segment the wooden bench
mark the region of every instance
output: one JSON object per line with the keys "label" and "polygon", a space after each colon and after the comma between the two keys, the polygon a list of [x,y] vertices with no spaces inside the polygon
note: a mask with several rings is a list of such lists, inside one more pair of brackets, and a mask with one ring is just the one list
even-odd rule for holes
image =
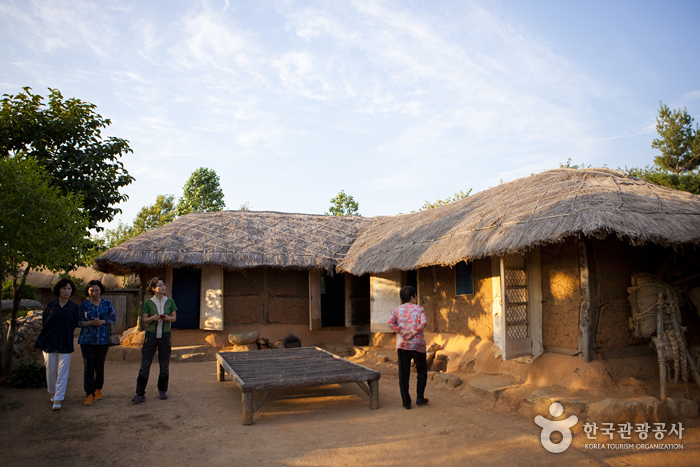
{"label": "wooden bench", "polygon": [[[294,348],[263,350],[243,352],[221,352],[217,353],[217,378],[219,382],[225,381],[226,372],[231,375],[234,382],[242,391],[243,425],[253,425],[253,413],[259,409],[267,398],[271,390],[307,387],[356,382],[370,398],[370,409],[379,409],[379,381],[381,373],[349,361],[317,347],[301,347]],[[256,407],[253,406],[253,391],[266,391],[263,397]]]}

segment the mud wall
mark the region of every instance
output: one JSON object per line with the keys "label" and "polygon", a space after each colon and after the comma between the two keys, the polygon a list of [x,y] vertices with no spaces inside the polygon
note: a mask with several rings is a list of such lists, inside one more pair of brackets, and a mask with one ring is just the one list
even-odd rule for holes
{"label": "mud wall", "polygon": [[264,301],[263,297],[264,283],[264,268],[252,268],[230,271],[224,270],[224,324],[264,324]]}
{"label": "mud wall", "polygon": [[486,339],[493,340],[492,304],[493,300],[491,273],[491,260],[489,258],[473,261],[474,293],[469,295],[456,295],[455,269],[448,267],[433,267],[421,268],[418,275],[419,295],[419,304],[425,308],[428,319],[428,324],[426,328],[427,332],[459,334],[466,336],[476,336]]}
{"label": "mud wall", "polygon": [[542,296],[542,338],[544,347],[561,347],[574,350],[578,348],[578,335],[579,313],[581,301],[578,248],[574,238],[568,238],[563,243],[546,245],[540,248],[541,262]]}
{"label": "mud wall", "polygon": [[309,324],[309,289],[308,280],[309,274],[307,270],[297,270],[268,268],[267,273],[269,301],[269,324]]}
{"label": "mud wall", "polygon": [[660,274],[666,258],[673,257],[673,252],[657,246],[634,247],[614,237],[609,237],[604,240],[593,240],[592,244],[596,260],[598,264],[599,295],[600,311],[596,337],[596,348],[603,349],[633,345],[649,341],[642,339],[636,339],[629,327],[629,319],[631,315],[631,307],[628,300],[627,288],[631,286],[631,275],[638,273]]}

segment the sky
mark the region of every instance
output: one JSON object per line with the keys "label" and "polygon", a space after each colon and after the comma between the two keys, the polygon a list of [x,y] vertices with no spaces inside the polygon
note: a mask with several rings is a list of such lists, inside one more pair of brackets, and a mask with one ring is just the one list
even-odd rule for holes
{"label": "sky", "polygon": [[699,1],[552,1],[534,0],[448,1],[336,0],[176,1],[0,0],[0,94],[17,94],[25,85],[44,97],[54,87],[64,95],[96,104],[98,112],[113,123],[102,135],[127,139],[134,152],[121,159],[135,181],[123,190],[130,198],[119,206],[124,212],[105,227],[113,228],[119,220],[130,223],[142,207],[154,203],[159,193],[180,196],[190,173],[202,166],[217,171],[228,209],[239,209],[246,201],[252,210],[323,214],[340,189],[353,196],[363,216],[391,215],[419,210],[424,202],[445,198],[460,190],[478,192],[504,182],[555,168],[568,160],[596,167],[641,167],[652,163],[657,151],[651,148],[660,102],[700,118]]}

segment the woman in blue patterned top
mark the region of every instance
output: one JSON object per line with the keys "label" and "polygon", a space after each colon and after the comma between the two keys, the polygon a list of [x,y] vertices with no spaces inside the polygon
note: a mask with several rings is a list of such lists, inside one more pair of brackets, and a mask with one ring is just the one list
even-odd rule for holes
{"label": "woman in blue patterned top", "polygon": [[84,366],[84,388],[86,395],[84,405],[89,406],[97,399],[103,399],[102,391],[104,380],[104,364],[109,346],[110,326],[116,322],[116,314],[113,306],[110,301],[100,298],[106,289],[99,280],[93,280],[88,283],[86,293],[91,298],[81,303],[79,310],[79,325],[81,329],[78,341],[80,345]]}

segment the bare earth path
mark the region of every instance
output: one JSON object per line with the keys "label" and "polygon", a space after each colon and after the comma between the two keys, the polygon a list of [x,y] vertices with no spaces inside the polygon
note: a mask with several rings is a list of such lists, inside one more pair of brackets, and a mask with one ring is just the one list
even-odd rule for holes
{"label": "bare earth path", "polygon": [[274,393],[255,416],[253,426],[241,426],[241,393],[231,381],[216,383],[216,363],[171,363],[170,400],[162,401],[154,397],[157,363],[153,366],[145,403],[136,405],[129,402],[134,393],[138,362],[107,361],[104,399],[87,408],[82,405],[82,360],[78,351],[72,361],[67,395],[63,410],[53,413],[46,390],[19,390],[0,388],[0,460],[6,466],[115,466],[134,465],[157,466],[415,466],[510,465],[696,465],[700,456],[699,428],[687,428],[684,433],[682,451],[597,451],[584,448],[585,434],[575,434],[573,446],[560,455],[545,452],[539,441],[540,429],[534,423],[506,413],[495,412],[479,398],[466,396],[429,381],[430,405],[407,411],[401,407],[395,366],[353,360],[381,371],[379,410],[370,410],[368,397],[355,385],[336,385]]}

